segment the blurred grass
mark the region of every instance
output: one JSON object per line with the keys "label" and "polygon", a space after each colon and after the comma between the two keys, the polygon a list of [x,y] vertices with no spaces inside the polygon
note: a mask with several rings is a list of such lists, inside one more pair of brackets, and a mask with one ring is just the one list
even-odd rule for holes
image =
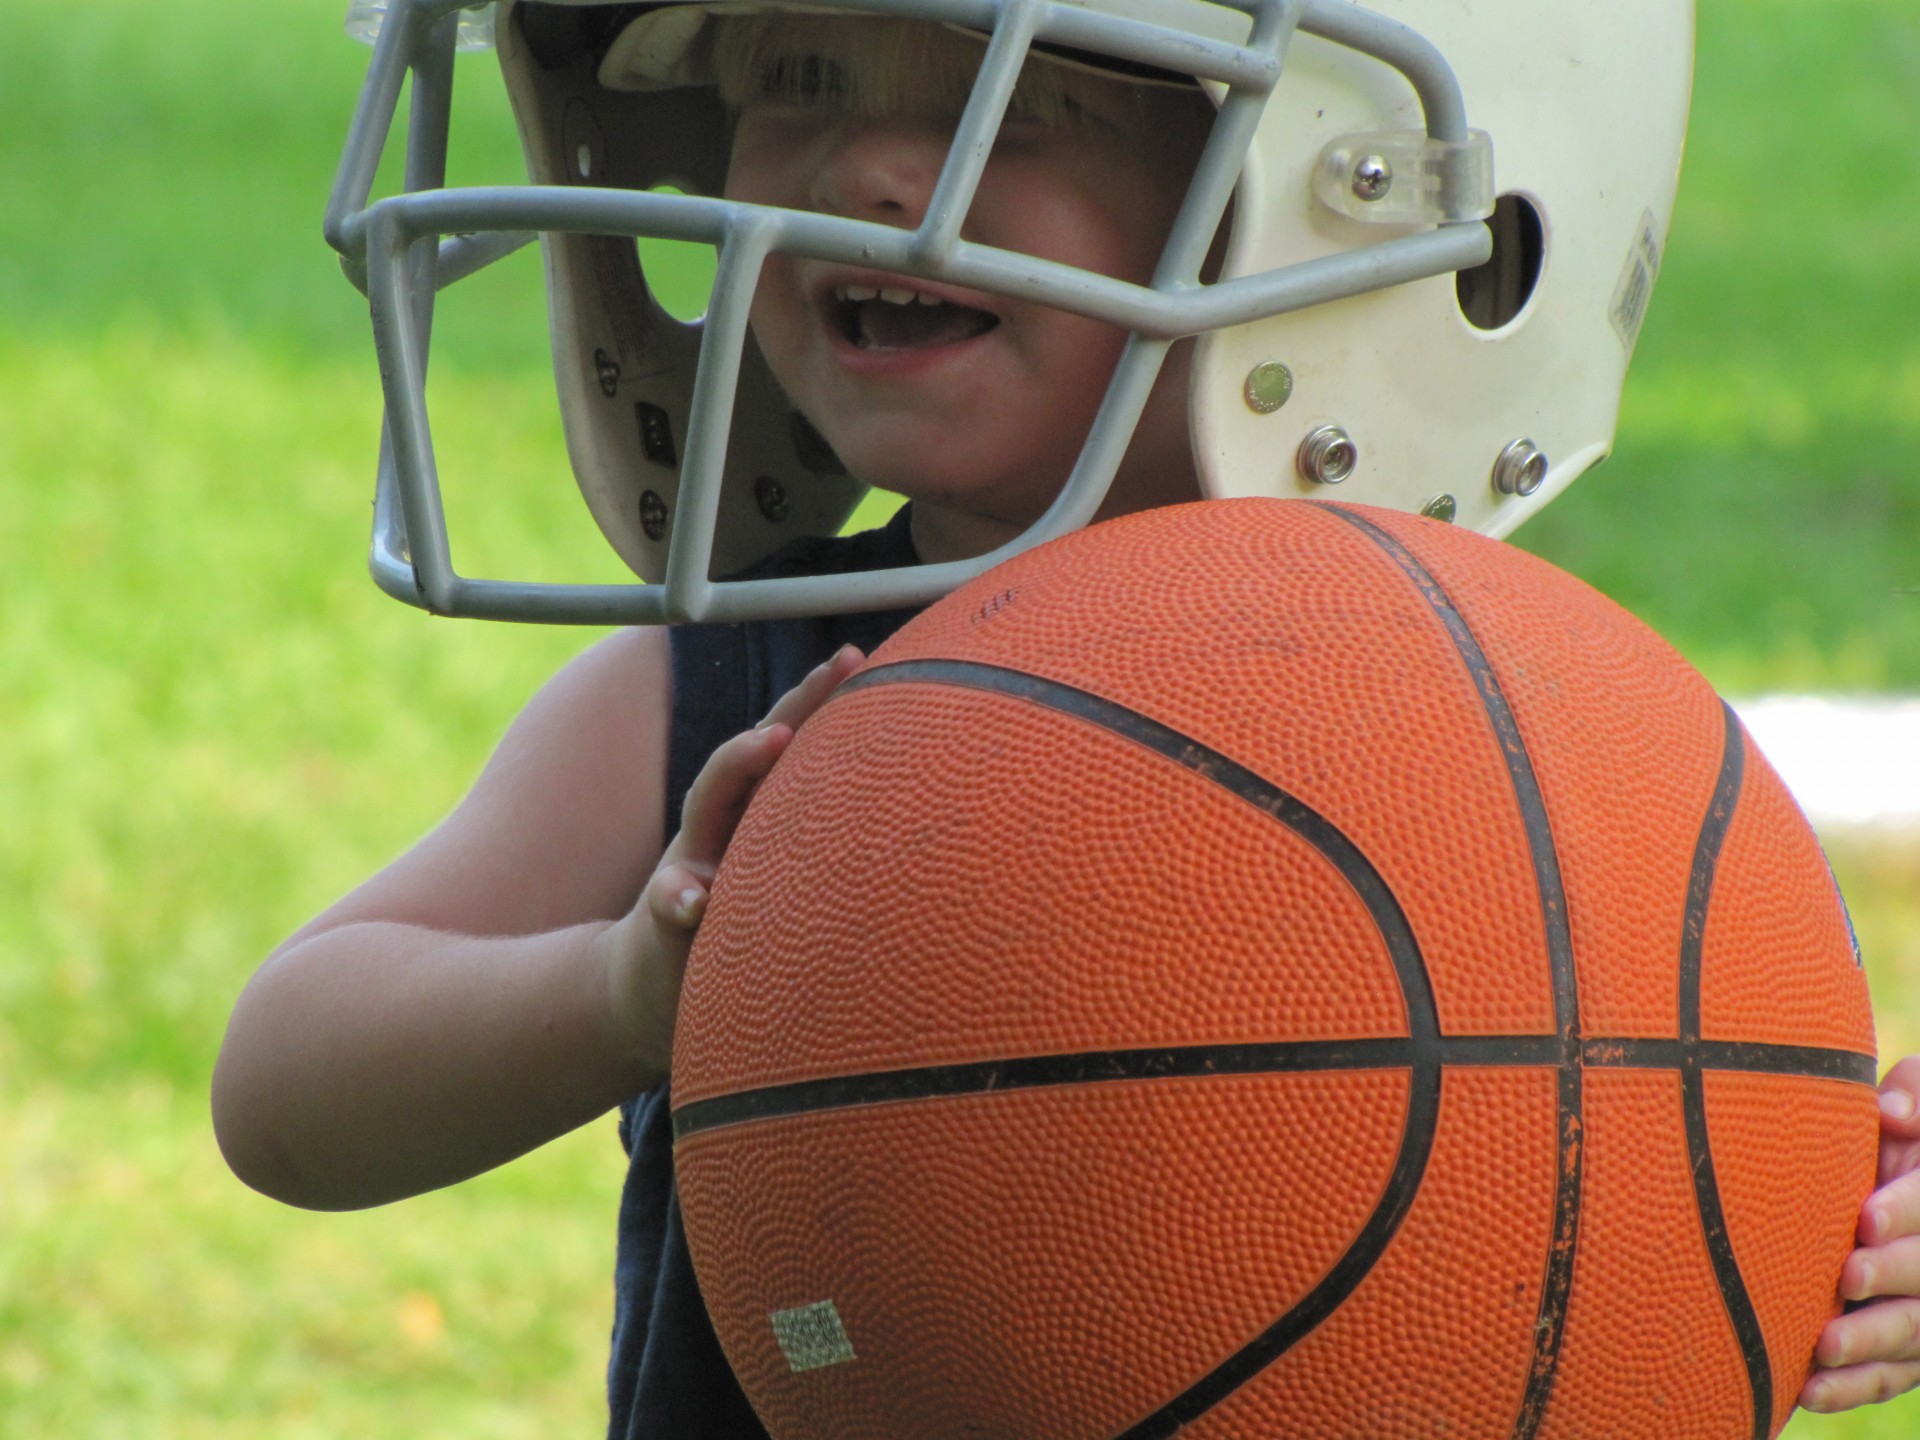
{"label": "blurred grass", "polygon": [[1701,0],[1693,122],[1665,264],[1626,389],[1615,456],[1520,533],[1517,541],[1592,582],[1653,623],[1729,694],[1776,689],[1920,690],[1920,172],[1920,12],[1901,0],[1832,0],[1814,7],[1777,0]]}
{"label": "blurred grass", "polygon": [[208,1140],[201,1096],[149,1079],[105,1088],[52,1083],[9,1092],[0,1120],[8,1224],[0,1231],[0,1413],[8,1437],[117,1440],[121,1437],[313,1437],[435,1435],[532,1439],[602,1431],[609,1223],[619,1184],[610,1126],[593,1125],[546,1148],[534,1165],[511,1168],[399,1207],[339,1216],[289,1211],[238,1186]]}
{"label": "blurred grass", "polygon": [[[0,618],[0,1293],[0,1434],[25,1437],[588,1434],[598,1429],[618,1155],[604,1123],[455,1191],[363,1216],[307,1216],[258,1200],[225,1175],[204,1122],[206,1076],[231,999],[259,957],[289,929],[407,844],[458,796],[513,710],[588,635],[430,621],[379,596],[361,568],[379,410],[363,309],[319,239],[319,214],[365,55],[339,36],[339,0],[0,3],[0,522],[7,586]],[[1896,0],[1706,0],[1692,147],[1667,263],[1628,391],[1618,454],[1523,537],[1649,617],[1732,693],[1779,687],[1920,688],[1920,227],[1920,19]],[[558,450],[535,262],[529,256],[455,290],[437,326],[433,398],[463,557],[549,576],[612,576],[611,561],[554,466]],[[1920,848],[1833,841],[1834,861],[1852,903],[1879,1003],[1884,1055],[1920,1048]],[[462,61],[456,180],[512,180],[518,145],[478,59]],[[1916,1431],[1911,1401],[1852,1417],[1795,1422],[1795,1439],[1887,1440]]]}

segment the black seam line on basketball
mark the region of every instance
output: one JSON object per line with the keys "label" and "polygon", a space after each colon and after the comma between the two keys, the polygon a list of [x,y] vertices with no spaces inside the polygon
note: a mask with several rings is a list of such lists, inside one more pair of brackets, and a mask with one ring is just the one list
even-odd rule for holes
{"label": "black seam line on basketball", "polygon": [[[1742,1041],[1699,1041],[1695,1047],[1703,1071],[1772,1074],[1800,1078],[1825,1079],[1876,1087],[1877,1058],[1870,1054],[1834,1048]],[[1541,1067],[1560,1064],[1560,1040],[1551,1034],[1481,1036],[1443,1036],[1440,1043],[1443,1065],[1451,1067]],[[1682,1041],[1671,1037],[1596,1036],[1581,1040],[1581,1064],[1586,1067],[1678,1071],[1685,1049]]]}
{"label": "black seam line on basketball", "polygon": [[1051,709],[1137,743],[1233,794],[1299,835],[1340,872],[1367,910],[1387,949],[1401,990],[1409,1032],[1408,1104],[1399,1149],[1377,1205],[1343,1256],[1294,1308],[1171,1401],[1123,1432],[1116,1440],[1163,1440],[1220,1402],[1269,1365],[1342,1303],[1382,1255],[1411,1207],[1433,1147],[1438,1118],[1441,1077],[1437,1004],[1431,981],[1410,924],[1385,879],[1340,828],[1295,797],[1226,756],[1161,723],[1106,698],[1063,683],[1003,667],[951,660],[916,660],[875,667],[843,682],[840,693],[886,683],[927,682],[991,691]]}
{"label": "black seam line on basketball", "polygon": [[1705,931],[1718,860],[1740,796],[1744,777],[1744,740],[1735,713],[1722,702],[1725,739],[1721,766],[1695,845],[1683,915],[1679,965],[1680,1067],[1684,1128],[1696,1201],[1708,1254],[1728,1317],[1740,1345],[1751,1391],[1753,1440],[1766,1440],[1772,1429],[1773,1381],[1764,1332],[1739,1270],[1718,1191],[1706,1108],[1702,1048],[1702,971]]}
{"label": "black seam line on basketball", "polygon": [[673,1115],[676,1138],[727,1125],[825,1110],[1049,1087],[1150,1080],[1407,1068],[1413,1061],[1413,1045],[1404,1036],[1352,1040],[1230,1044],[1089,1052],[901,1069],[777,1085],[689,1103]]}
{"label": "black seam line on basketball", "polygon": [[[1692,1046],[1703,1072],[1733,1072],[1831,1080],[1874,1087],[1877,1082],[1877,1059],[1874,1055],[1834,1048],[1754,1042],[1700,1040]],[[1583,1041],[1583,1062],[1587,1067],[1680,1070],[1687,1045],[1681,1040],[1661,1038],[1590,1037]]]}
{"label": "black seam line on basketball", "polygon": [[1552,1234],[1541,1288],[1533,1356],[1521,1404],[1511,1432],[1512,1440],[1532,1440],[1541,1427],[1552,1390],[1569,1305],[1580,1219],[1584,1149],[1579,999],[1564,885],[1543,796],[1515,716],[1490,660],[1444,587],[1399,539],[1356,511],[1338,504],[1324,508],[1374,542],[1406,575],[1444,627],[1477,690],[1506,766],[1529,848],[1543,923],[1557,1036],[1561,1047],[1557,1122],[1559,1161]]}
{"label": "black seam line on basketball", "polygon": [[1409,1074],[1407,1113],[1400,1148],[1378,1204],[1350,1246],[1312,1289],[1270,1327],[1163,1407],[1118,1434],[1113,1440],[1167,1440],[1239,1390],[1315,1329],[1356,1290],[1391,1243],[1412,1206],[1431,1153],[1439,1115],[1442,1071],[1438,1065],[1414,1065]]}
{"label": "black seam line on basketball", "polygon": [[1403,994],[1412,1044],[1430,1048],[1439,1038],[1437,1006],[1425,965],[1410,925],[1383,877],[1349,837],[1328,819],[1282,788],[1218,751],[1150,717],[1092,692],[1026,672],[978,662],[928,659],[896,662],[862,671],[841,684],[837,696],[887,684],[926,683],[986,691],[1020,699],[1088,723],[1144,747],[1234,795],[1299,835],[1340,872],[1367,909],[1387,949]]}
{"label": "black seam line on basketball", "polygon": [[[822,1111],[1060,1086],[1168,1079],[1246,1076],[1408,1068],[1414,1049],[1406,1037],[1374,1037],[1345,1040],[1248,1043],[1103,1051],[907,1068],[786,1083],[690,1102],[673,1114],[675,1140],[712,1129]],[[1750,1042],[1700,1042],[1701,1069],[1835,1080],[1874,1087],[1877,1073],[1875,1056],[1842,1050]],[[1441,1037],[1438,1047],[1442,1067],[1543,1068],[1559,1064],[1559,1040],[1551,1034]],[[1583,1062],[1592,1067],[1679,1070],[1683,1045],[1674,1038],[1591,1037],[1583,1041]]]}

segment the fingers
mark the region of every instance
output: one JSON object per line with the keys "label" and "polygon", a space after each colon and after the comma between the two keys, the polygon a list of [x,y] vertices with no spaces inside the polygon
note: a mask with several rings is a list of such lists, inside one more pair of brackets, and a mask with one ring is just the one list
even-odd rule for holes
{"label": "fingers", "polygon": [[706,908],[712,876],[685,864],[663,863],[650,879],[643,897],[646,906],[663,938],[670,941],[677,938],[688,947]]}
{"label": "fingers", "polygon": [[612,1011],[619,1017],[632,1050],[663,1073],[670,1059],[678,994],[694,937],[703,918],[718,865],[753,795],[792,740],[795,730],[864,659],[857,649],[847,646],[815,669],[775,705],[761,725],[726,742],[712,754],[684,796],[680,830],[669,844],[632,913],[609,929],[606,945]]}
{"label": "fingers", "polygon": [[1912,1171],[1891,1179],[1874,1192],[1863,1205],[1858,1230],[1859,1240],[1863,1246],[1876,1247],[1907,1237],[1920,1235],[1920,1171]]}
{"label": "fingers", "polygon": [[1818,1366],[1835,1368],[1877,1363],[1920,1362],[1920,1299],[1890,1297],[1834,1318],[1823,1330],[1817,1342],[1814,1357]]}
{"label": "fingers", "polygon": [[1841,1274],[1839,1293],[1845,1300],[1865,1300],[1880,1296],[1920,1296],[1920,1237],[1906,1236],[1881,1245],[1859,1247],[1847,1258]]}
{"label": "fingers", "polygon": [[1920,1139],[1920,1056],[1908,1056],[1892,1067],[1880,1085],[1880,1101],[1883,1135],[1905,1140]]}
{"label": "fingers", "polygon": [[631,934],[633,953],[626,958],[631,972],[626,989],[630,1003],[637,1002],[636,1016],[643,1015],[651,1021],[645,1028],[656,1037],[656,1047],[663,1056],[669,1055],[678,994],[693,941],[706,907],[711,877],[686,866],[664,862],[654,873],[643,893],[641,909],[648,924]]}
{"label": "fingers", "polygon": [[1842,1268],[1838,1293],[1849,1301],[1875,1300],[1830,1321],[1817,1342],[1814,1359],[1819,1369],[1804,1385],[1799,1402],[1805,1409],[1830,1413],[1887,1400],[1920,1386],[1920,1167],[1920,1116],[1915,1115],[1915,1095],[1920,1092],[1920,1057],[1908,1057],[1890,1070],[1881,1087],[1881,1185],[1862,1207],[1858,1230],[1861,1243]]}
{"label": "fingers", "polygon": [[772,707],[762,725],[781,723],[796,729],[826,701],[836,687],[864,663],[862,652],[852,645],[846,645],[810,673]]}
{"label": "fingers", "polygon": [[717,749],[689,788],[683,807],[680,831],[666,852],[665,861],[683,866],[709,882],[752,795],[792,739],[794,730],[783,723],[769,723],[733,738]]}
{"label": "fingers", "polygon": [[1809,1411],[1831,1413],[1889,1400],[1920,1386],[1920,1360],[1892,1363],[1872,1363],[1816,1372],[1804,1385],[1798,1403]]}
{"label": "fingers", "polygon": [[735,737],[715,751],[690,787],[683,806],[680,832],[668,849],[666,859],[691,867],[709,882],[752,795],[792,739],[794,730],[823,704],[837,686],[863,664],[862,652],[849,644],[813,670],[775,704],[759,727]]}
{"label": "fingers", "polygon": [[609,988],[609,1005],[620,1043],[654,1073],[664,1075],[670,1063],[678,997],[692,943],[703,918],[719,863],[753,795],[792,740],[795,730],[864,659],[856,648],[847,646],[815,669],[775,705],[761,725],[726,742],[712,754],[685,794],[679,832],[666,849],[631,913],[610,927],[601,941]]}
{"label": "fingers", "polygon": [[670,1067],[679,994],[691,948],[708,903],[713,868],[663,860],[649,879],[632,913],[610,927],[602,939],[602,954],[608,982],[609,1010],[617,1043],[645,1066],[649,1075],[664,1076]]}

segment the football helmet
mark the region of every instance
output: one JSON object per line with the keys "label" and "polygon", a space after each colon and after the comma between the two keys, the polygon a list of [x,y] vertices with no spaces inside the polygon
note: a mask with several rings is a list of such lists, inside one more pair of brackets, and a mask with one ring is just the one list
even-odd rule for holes
{"label": "football helmet", "polygon": [[[1100,505],[1170,344],[1195,336],[1188,401],[1196,468],[1208,496],[1337,496],[1506,533],[1609,452],[1626,369],[1666,241],[1690,94],[1693,0],[1548,5],[1531,0],[1068,0],[690,0],[508,0],[467,9],[447,0],[354,0],[353,28],[378,37],[326,218],[326,235],[370,303],[386,404],[372,556],[373,575],[390,594],[438,613],[553,622],[654,623],[845,611],[922,603],[1021,549],[1086,523]],[[1080,459],[1050,510],[1020,538],[978,559],[856,575],[726,580],[796,537],[838,532],[865,489],[780,390],[748,339],[747,310],[766,255],[793,254],[1035,301],[1121,325],[1130,335]],[[983,58],[924,220],[913,229],[722,199],[729,125],[704,57],[716,15],[784,8],[933,20],[983,37]],[[572,468],[599,527],[641,582],[629,585],[538,584],[462,577],[452,560],[423,388],[435,293],[538,236],[543,246],[557,389]],[[961,239],[961,228],[1020,68],[1030,56],[1202,88],[1217,108],[1213,128],[1151,283],[1135,284]],[[454,47],[484,41],[489,21],[524,146],[527,186],[443,189]],[[720,258],[707,314],[688,324],[671,317],[650,290],[635,237],[711,242]],[[369,198],[407,74],[413,75],[403,194]],[[1216,275],[1204,269],[1224,216],[1228,230]]]}

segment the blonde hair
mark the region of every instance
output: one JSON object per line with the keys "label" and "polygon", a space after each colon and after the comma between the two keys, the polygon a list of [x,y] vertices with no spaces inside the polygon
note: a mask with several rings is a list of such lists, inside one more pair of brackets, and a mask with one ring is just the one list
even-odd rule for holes
{"label": "blonde hair", "polygon": [[[780,13],[716,16],[712,63],[724,103],[734,112],[751,102],[826,106],[867,117],[908,113],[957,118],[969,97],[985,51],[985,39],[937,22],[835,15]],[[1024,67],[1008,106],[1008,116],[1060,127],[1086,123],[1088,87],[1102,87],[1103,110],[1109,113],[1122,94],[1134,91],[1132,105],[1145,109],[1144,87],[1036,57]]]}

